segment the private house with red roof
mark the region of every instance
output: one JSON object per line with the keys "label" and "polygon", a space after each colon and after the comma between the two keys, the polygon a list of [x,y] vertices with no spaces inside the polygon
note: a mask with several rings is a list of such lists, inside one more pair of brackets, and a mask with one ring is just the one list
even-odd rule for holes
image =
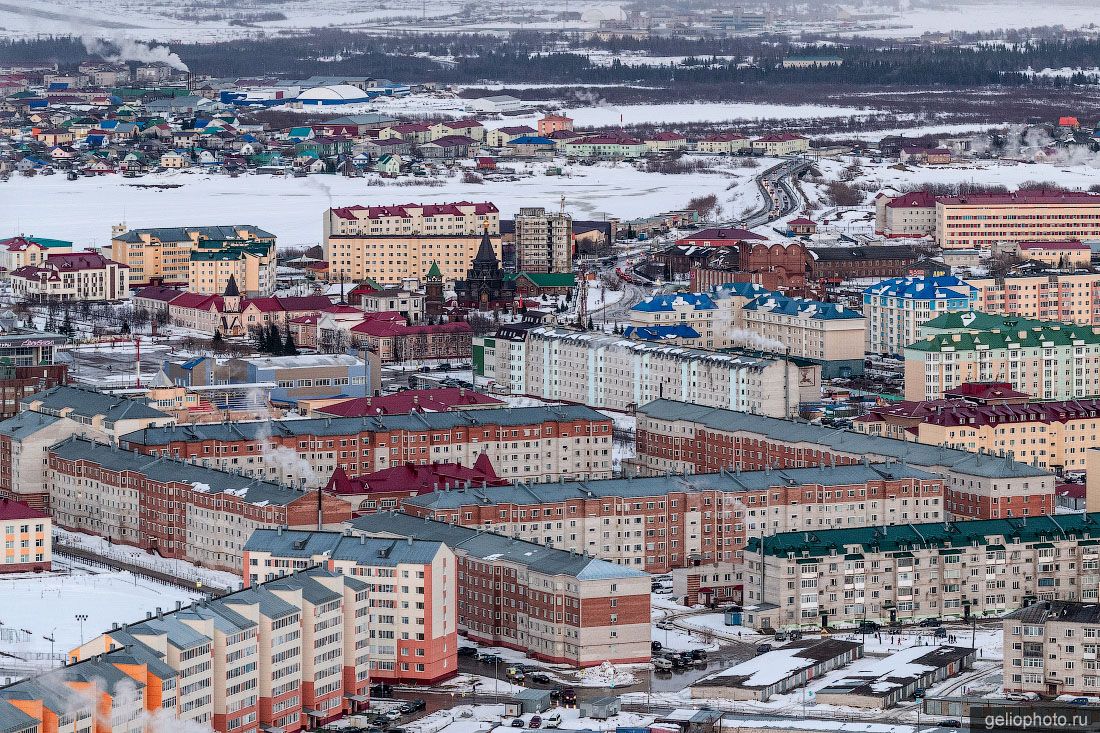
{"label": "private house with red roof", "polygon": [[[49,571],[52,565],[52,521],[47,513],[39,509],[35,509],[24,503],[8,498],[0,498],[0,547],[4,547],[4,555],[0,556],[0,574],[9,573]],[[490,463],[488,471],[493,471]]]}
{"label": "private house with red roof", "polygon": [[749,148],[751,143],[750,138],[739,133],[728,132],[709,135],[699,140],[696,145],[696,151],[703,153],[732,155]]}
{"label": "private house with red roof", "polygon": [[761,136],[753,140],[751,144],[752,151],[769,156],[778,156],[793,155],[810,150],[810,138],[791,133],[779,133]]}
{"label": "private house with red roof", "polygon": [[806,217],[798,217],[788,222],[787,226],[789,231],[796,236],[808,236],[816,233],[817,223]]}
{"label": "private house with red roof", "polygon": [[460,321],[429,325],[410,326],[400,322],[375,318],[350,328],[350,335],[353,345],[373,351],[383,364],[400,362],[412,359],[461,359],[470,358],[472,351],[472,330],[469,324]]}
{"label": "private house with red roof", "polygon": [[470,138],[478,143],[484,143],[486,139],[486,129],[479,121],[472,119],[464,119],[437,123],[432,126],[432,140],[453,136],[460,136]]}
{"label": "private house with red roof", "polygon": [[26,265],[13,270],[9,275],[13,295],[17,298],[33,301],[55,300],[60,301],[108,301],[121,300],[129,297],[129,275],[127,266],[93,252],[48,254],[39,265]]}
{"label": "private house with red roof", "polygon": [[419,463],[410,462],[350,478],[342,467],[337,466],[326,486],[326,491],[350,503],[355,516],[399,509],[402,499],[436,491],[507,486],[510,482],[498,476],[487,454],[483,451],[470,467],[454,463],[440,463],[423,460]]}
{"label": "private house with red roof", "polygon": [[417,147],[421,156],[426,159],[438,159],[453,160],[462,159],[477,155],[481,144],[474,138],[463,135],[447,135],[449,136],[438,137]]}
{"label": "private house with red roof", "polygon": [[396,124],[382,129],[379,133],[379,139],[387,139],[398,138],[415,145],[419,145],[431,140],[433,136],[433,126],[428,123],[405,123],[403,124]]}
{"label": "private house with red roof", "polygon": [[490,409],[504,406],[505,402],[476,391],[458,387],[442,387],[444,388],[421,389],[370,397],[361,397],[320,405],[310,404],[310,416],[366,417],[382,415],[453,411],[460,410]]}
{"label": "private house with red roof", "polygon": [[651,151],[656,152],[669,152],[686,148],[688,143],[687,138],[683,135],[679,133],[671,131],[662,131],[646,137],[644,141],[645,146]]}

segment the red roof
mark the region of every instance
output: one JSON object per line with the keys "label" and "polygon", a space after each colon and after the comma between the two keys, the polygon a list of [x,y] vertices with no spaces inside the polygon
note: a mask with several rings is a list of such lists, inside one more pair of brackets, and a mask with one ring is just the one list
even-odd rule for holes
{"label": "red roof", "polygon": [[1028,398],[1029,394],[1014,390],[1010,382],[967,382],[945,392],[945,397],[950,398],[956,397],[966,399],[1009,399]]}
{"label": "red roof", "polygon": [[747,136],[737,133],[718,133],[702,138],[702,142],[727,142],[748,139]]}
{"label": "red roof", "polygon": [[639,146],[644,144],[642,142],[634,138],[625,135],[609,134],[604,134],[587,137],[577,141],[576,144],[586,144],[584,145],[598,144],[609,145],[607,144],[630,145]]}
{"label": "red roof", "polygon": [[3,497],[0,501],[0,521],[5,520],[37,519],[49,517],[46,513],[28,506],[27,504]]}
{"label": "red roof", "polygon": [[934,208],[936,204],[936,199],[930,191],[923,190],[906,193],[889,200],[886,205],[887,208]]}
{"label": "red roof", "polygon": [[390,128],[399,133],[430,132],[432,125],[425,123],[403,123],[405,124],[394,125]]}
{"label": "red roof", "polygon": [[142,289],[134,294],[135,298],[154,300],[165,302],[172,302],[185,292],[177,289],[159,285],[153,285]]}
{"label": "red roof", "polygon": [[75,271],[99,269],[104,269],[109,265],[114,264],[121,268],[128,269],[128,266],[113,261],[97,253],[89,252],[76,252],[74,253],[49,254],[46,261],[47,265],[58,270],[69,271]]}
{"label": "red roof", "polygon": [[685,140],[686,138],[682,135],[678,133],[669,131],[661,132],[648,137],[647,140],[658,141],[672,141]]}
{"label": "red roof", "polygon": [[9,251],[22,251],[33,245],[43,249],[42,245],[18,235],[17,237],[0,240],[0,246]]}
{"label": "red roof", "polygon": [[777,134],[764,135],[756,139],[755,142],[784,142],[794,140],[807,139],[803,136],[791,133],[779,133]]}
{"label": "red roof", "polygon": [[1063,116],[1059,118],[1058,125],[1062,127],[1079,127],[1080,123],[1077,117],[1073,116]]}
{"label": "red roof", "polygon": [[464,120],[459,120],[443,123],[446,128],[453,129],[466,129],[483,127],[482,123],[473,119],[466,119]]}
{"label": "red roof", "polygon": [[368,320],[353,327],[350,331],[380,338],[420,334],[459,333],[472,333],[471,327],[466,322],[450,322],[441,324],[409,326],[404,324],[404,318],[401,322],[376,319]]}
{"label": "red roof", "polygon": [[938,202],[949,204],[997,205],[1002,204],[1087,204],[1100,206],[1100,194],[1086,192],[1066,191],[1047,189],[1019,190],[1013,193],[979,193],[960,196],[948,196],[936,198]]}
{"label": "red roof", "polygon": [[816,222],[808,218],[804,217],[799,217],[788,222],[788,226],[816,226]]}
{"label": "red roof", "polygon": [[351,478],[339,467],[335,470],[326,487],[327,491],[340,495],[355,495],[400,492],[410,496],[441,490],[464,487],[468,483],[473,486],[506,486],[509,482],[498,477],[488,457],[483,452],[471,467],[453,463],[414,464],[407,463]]}
{"label": "red roof", "polygon": [[426,412],[443,412],[470,406],[493,405],[504,404],[501,400],[474,391],[461,388],[438,388],[432,389],[411,390],[382,396],[354,398],[321,408],[317,408],[317,412],[345,417],[357,417],[396,414],[407,414],[415,411]]}
{"label": "red roof", "polygon": [[491,213],[499,213],[498,208],[490,202],[473,203],[466,201],[448,203],[423,205],[414,203],[386,206],[365,206],[357,205],[332,209],[333,214],[339,217],[352,220],[357,218],[353,212],[367,212],[365,218],[374,219],[393,217],[404,218],[411,218],[410,209],[420,209],[423,216],[433,216],[443,214],[464,216],[460,206],[473,207],[475,216]]}
{"label": "red roof", "polygon": [[1086,485],[1081,483],[1063,483],[1055,486],[1054,491],[1056,495],[1076,499],[1084,499],[1086,496]]}
{"label": "red roof", "polygon": [[224,310],[223,300],[222,296],[185,292],[172,301],[170,306],[209,311],[212,307],[219,311]]}
{"label": "red roof", "polygon": [[425,145],[435,145],[441,147],[450,147],[469,146],[476,143],[477,141],[466,136],[460,135],[448,135],[430,141]]}
{"label": "red roof", "polygon": [[1019,242],[1018,247],[1022,250],[1041,249],[1064,250],[1090,250],[1090,246],[1078,241],[1070,241],[1056,241],[1040,242],[1036,241],[1028,242]]}

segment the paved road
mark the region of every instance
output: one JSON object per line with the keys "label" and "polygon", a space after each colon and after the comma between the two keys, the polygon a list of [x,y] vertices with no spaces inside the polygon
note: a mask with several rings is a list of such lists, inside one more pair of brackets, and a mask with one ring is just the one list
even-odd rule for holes
{"label": "paved road", "polygon": [[743,224],[744,228],[752,228],[766,225],[793,213],[803,206],[803,200],[793,183],[794,179],[810,168],[813,162],[800,158],[792,158],[768,169],[757,176],[757,183],[764,199],[764,205],[756,212],[745,219]]}

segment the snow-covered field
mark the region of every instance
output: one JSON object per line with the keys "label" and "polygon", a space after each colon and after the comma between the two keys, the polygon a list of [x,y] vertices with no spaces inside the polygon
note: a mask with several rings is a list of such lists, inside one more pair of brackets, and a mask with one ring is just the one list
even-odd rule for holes
{"label": "snow-covered field", "polygon": [[129,573],[113,572],[86,573],[77,569],[71,574],[44,574],[13,577],[0,576],[0,631],[0,652],[31,661],[36,655],[48,655],[51,651],[51,644],[47,637],[54,636],[53,652],[62,654],[79,645],[81,629],[75,614],[87,614],[83,629],[85,641],[110,628],[112,624],[138,621],[155,608],[174,609],[177,601],[187,605],[200,596],[177,588],[139,579]]}
{"label": "snow-covered field", "polygon": [[752,176],[771,162],[762,159],[761,168],[675,175],[646,173],[627,163],[610,163],[591,166],[569,165],[562,176],[544,176],[547,163],[508,163],[501,166],[525,173],[514,180],[487,180],[482,184],[466,184],[457,173],[442,186],[366,186],[366,179],[321,174],[304,178],[251,175],[238,178],[200,173],[165,173],[138,178],[137,184],[182,184],[180,188],[166,189],[135,187],[135,180],[112,176],[66,181],[60,176],[30,178],[17,177],[0,184],[0,236],[23,234],[70,239],[87,248],[109,244],[111,226],[123,222],[132,227],[251,223],[273,232],[283,246],[318,244],[322,237],[322,212],[330,206],[471,200],[492,200],[509,219],[523,206],[557,207],[561,195],[566,197],[566,209],[579,219],[613,216],[633,219],[683,207],[694,197],[714,192],[735,211],[754,204],[760,198]]}
{"label": "snow-covered field", "polygon": [[[1061,25],[1071,29],[1095,26],[1098,19],[1095,3],[1085,0],[1020,0],[992,2],[982,0],[962,2],[941,3],[940,7],[928,7],[926,3],[900,11],[889,23],[892,27],[876,31],[860,31],[860,35],[884,37],[905,37],[929,33],[949,33],[953,31],[984,32],[1007,29],[1054,25]],[[882,6],[875,5],[874,12],[883,12]]]}

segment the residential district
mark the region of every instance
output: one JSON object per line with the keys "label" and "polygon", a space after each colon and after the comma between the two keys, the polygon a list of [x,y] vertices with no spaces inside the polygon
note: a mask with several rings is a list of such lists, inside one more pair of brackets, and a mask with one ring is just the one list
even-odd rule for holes
{"label": "residential district", "polygon": [[[723,729],[816,731],[854,727],[872,733],[951,729],[986,710],[1027,711],[1041,699],[1088,707],[1100,699],[1100,193],[1047,188],[945,194],[928,189],[878,191],[871,205],[809,212],[801,186],[825,143],[781,130],[762,135],[577,131],[569,117],[548,111],[532,126],[485,127],[476,115],[509,113],[518,99],[470,100],[470,118],[429,123],[356,113],[283,129],[243,122],[242,109],[290,101],[320,109],[430,91],[379,79],[227,80],[179,78],[164,64],[13,64],[0,77],[0,170],[22,175],[131,176],[192,167],[232,175],[432,176],[445,163],[490,175],[510,160],[664,159],[681,153],[767,160],[756,177],[764,208],[730,220],[703,205],[632,220],[574,217],[566,199],[504,210],[491,200],[379,201],[294,212],[316,229],[319,247],[289,249],[263,219],[164,221],[161,227],[113,226],[106,247],[51,237],[51,221],[20,221],[25,232],[0,241],[0,542],[0,731],[37,732],[372,730],[396,733],[470,733],[503,727],[701,733]],[[890,136],[863,152],[911,166],[940,166],[970,154],[957,139],[917,145]],[[1092,144],[1073,117],[1048,125],[1061,145]]]}

